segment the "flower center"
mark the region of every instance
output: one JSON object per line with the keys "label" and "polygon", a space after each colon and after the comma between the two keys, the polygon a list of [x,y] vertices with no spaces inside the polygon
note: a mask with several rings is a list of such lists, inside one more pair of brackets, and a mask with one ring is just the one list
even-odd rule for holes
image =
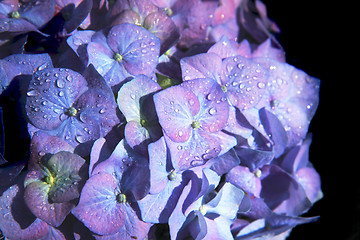
{"label": "flower center", "polygon": [[141,118],[140,123],[142,127],[146,127],[148,122],[144,119],[142,119]]}
{"label": "flower center", "polygon": [[207,209],[205,208],[208,208],[204,205],[201,205],[200,209],[199,207],[199,212],[203,215],[205,215],[207,213]]}
{"label": "flower center", "polygon": [[78,111],[77,110],[75,107],[71,107],[67,110],[67,114],[70,116],[75,117],[76,116]]}
{"label": "flower center", "polygon": [[120,62],[123,60],[123,56],[121,54],[117,53],[115,53],[113,57],[115,61]]}
{"label": "flower center", "polygon": [[227,87],[225,85],[221,85],[221,88],[224,93],[228,92],[227,91]]}
{"label": "flower center", "polygon": [[173,15],[173,10],[170,8],[166,8],[164,9],[167,16],[170,17]]}
{"label": "flower center", "polygon": [[169,173],[168,178],[170,181],[174,181],[175,180],[177,176],[175,170],[174,169]]}
{"label": "flower center", "polygon": [[10,17],[16,19],[20,18],[20,15],[18,11],[14,11],[10,13]]}
{"label": "flower center", "polygon": [[191,125],[193,129],[197,129],[200,128],[200,122],[195,120],[196,121],[193,121]]}
{"label": "flower center", "polygon": [[126,203],[126,195],[122,193],[121,193],[117,195],[116,198],[117,202],[122,203]]}

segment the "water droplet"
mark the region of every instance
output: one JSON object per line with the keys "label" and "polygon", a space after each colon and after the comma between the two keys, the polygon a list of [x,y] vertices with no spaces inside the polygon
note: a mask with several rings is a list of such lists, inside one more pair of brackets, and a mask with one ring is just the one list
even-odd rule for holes
{"label": "water droplet", "polygon": [[103,108],[99,110],[100,115],[101,114],[105,113],[105,109]]}
{"label": "water droplet", "polygon": [[31,89],[27,92],[27,96],[32,97],[36,96],[40,94],[37,90],[33,89]]}
{"label": "water droplet", "polygon": [[42,103],[40,103],[44,106],[47,105],[48,102],[46,101],[42,101]]}
{"label": "water droplet", "polygon": [[183,133],[182,131],[179,131],[178,134],[180,137],[184,134]]}
{"label": "water droplet", "polygon": [[211,101],[215,100],[216,96],[215,94],[211,93],[209,93],[206,98],[207,100]]}
{"label": "water droplet", "polygon": [[131,99],[135,100],[136,97],[134,93],[131,93],[130,96]]}
{"label": "water droplet", "polygon": [[258,88],[261,89],[265,88],[265,84],[261,82],[260,81],[257,85]]}
{"label": "water droplet", "polygon": [[[238,64],[237,65],[237,66],[240,70],[244,68],[245,66],[245,65],[240,63]],[[235,60],[234,59],[234,61],[235,61]]]}
{"label": "water droplet", "polygon": [[213,115],[218,111],[214,108],[210,108],[209,110],[209,114],[212,115]]}
{"label": "water droplet", "polygon": [[45,63],[41,65],[36,69],[39,71],[41,71],[45,69],[46,67],[47,69],[47,64]]}
{"label": "water droplet", "polygon": [[182,150],[182,146],[180,145],[178,145],[177,148],[178,150]]}
{"label": "water droplet", "polygon": [[195,104],[195,101],[192,99],[189,100],[189,105],[192,106]]}
{"label": "water droplet", "polygon": [[56,79],[56,81],[55,82],[57,87],[60,88],[64,88],[66,84],[63,79]]}
{"label": "water droplet", "polygon": [[67,75],[65,79],[70,82],[72,81],[72,76],[71,75]]}
{"label": "water droplet", "polygon": [[86,137],[82,135],[77,135],[75,138],[77,142],[82,143],[86,142]]}
{"label": "water droplet", "polygon": [[59,91],[58,95],[59,97],[63,97],[64,96],[64,92],[63,91]]}
{"label": "water droplet", "polygon": [[239,86],[240,90],[241,89],[245,88],[246,85],[243,83],[242,82]]}

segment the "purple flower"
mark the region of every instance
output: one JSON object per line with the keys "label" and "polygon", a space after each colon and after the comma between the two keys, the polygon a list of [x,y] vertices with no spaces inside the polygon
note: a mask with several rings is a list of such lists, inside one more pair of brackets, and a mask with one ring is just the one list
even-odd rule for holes
{"label": "purple flower", "polygon": [[160,54],[164,53],[167,50],[178,40],[179,36],[179,32],[176,26],[172,20],[168,16],[166,12],[154,5],[151,1],[133,0],[120,0],[115,3],[112,9],[111,15],[114,19],[112,22],[112,26],[123,23],[129,23],[144,27],[146,29],[152,33],[161,40],[161,45]]}
{"label": "purple flower", "polygon": [[111,90],[104,81],[91,66],[84,74],[86,79],[80,74],[69,69],[55,68],[39,71],[34,74],[27,92],[26,110],[30,123],[35,127],[30,131],[34,132],[39,129],[47,131],[51,135],[60,137],[74,147],[78,145],[98,138],[107,134],[119,121],[116,112],[116,103]]}
{"label": "purple flower", "polygon": [[148,232],[150,225],[138,219],[134,207],[136,208],[136,199],[142,198],[148,191],[148,184],[145,183],[148,181],[148,166],[147,159],[145,159],[134,151],[122,140],[117,146],[112,154],[107,160],[100,163],[93,169],[92,174],[86,183],[81,193],[80,201],[77,207],[71,212],[93,232],[104,237],[115,238],[122,238],[124,239],[132,237],[143,238]]}
{"label": "purple flower", "polygon": [[87,166],[84,159],[75,154],[65,151],[61,151],[49,157],[42,157],[36,169],[29,171],[26,177],[24,185],[25,186],[24,199],[31,212],[37,217],[45,221],[49,224],[56,227],[60,225],[71,210],[76,205],[70,201],[79,197],[81,188],[83,185],[87,176]]}
{"label": "purple flower", "polygon": [[[117,85],[129,77],[141,74],[149,76],[152,76],[158,61],[160,46],[160,40],[154,35],[145,29],[133,24],[125,23],[112,27],[105,37],[102,31],[94,33],[89,31],[85,43],[87,43],[87,53],[83,51],[79,51],[79,45],[85,44],[74,39],[73,41],[68,40],[76,53],[77,53],[84,62],[84,64],[93,64],[95,68],[110,86]],[[78,39],[85,33],[83,32],[79,32],[70,37]],[[78,37],[79,33],[82,35]]]}
{"label": "purple flower", "polygon": [[156,111],[159,118],[159,123],[163,129],[166,141],[169,147],[174,167],[181,170],[204,164],[208,160],[228,151],[232,147],[237,144],[235,138],[221,132],[227,121],[229,113],[229,106],[224,93],[216,82],[210,79],[195,79],[197,80],[188,81],[176,86],[168,88],[154,95],[154,99]]}

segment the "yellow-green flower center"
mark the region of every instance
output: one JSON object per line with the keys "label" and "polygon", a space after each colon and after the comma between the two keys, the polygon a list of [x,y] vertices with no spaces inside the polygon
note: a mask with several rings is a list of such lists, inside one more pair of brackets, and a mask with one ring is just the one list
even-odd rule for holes
{"label": "yellow-green flower center", "polygon": [[115,53],[113,57],[115,61],[120,62],[123,60],[123,56],[121,54],[117,53]]}
{"label": "yellow-green flower center", "polygon": [[117,195],[116,198],[117,202],[122,203],[126,203],[126,195],[122,193],[121,193]]}
{"label": "yellow-green flower center", "polygon": [[174,181],[175,180],[177,176],[175,170],[173,170],[169,173],[168,178],[170,181]]}
{"label": "yellow-green flower center", "polygon": [[200,122],[195,120],[196,121],[193,121],[191,125],[193,129],[197,129],[200,128]]}
{"label": "yellow-green flower center", "polygon": [[14,11],[10,13],[10,17],[16,19],[20,18],[20,15],[18,11]]}
{"label": "yellow-green flower center", "polygon": [[67,110],[67,114],[70,116],[75,117],[76,116],[78,111],[77,110],[76,108],[72,107],[71,107]]}

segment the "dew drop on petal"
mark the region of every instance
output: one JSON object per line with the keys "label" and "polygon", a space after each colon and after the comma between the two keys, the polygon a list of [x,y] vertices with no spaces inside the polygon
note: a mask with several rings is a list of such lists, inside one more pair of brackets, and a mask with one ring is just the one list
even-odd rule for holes
{"label": "dew drop on petal", "polygon": [[214,108],[210,108],[209,110],[209,114],[212,115],[213,115],[218,111]]}
{"label": "dew drop on petal", "polygon": [[257,85],[258,88],[261,89],[265,88],[265,84],[261,82],[260,81]]}
{"label": "dew drop on petal", "polygon": [[41,65],[36,69],[39,71],[41,71],[45,69],[46,67],[47,69],[47,63],[45,63]]}
{"label": "dew drop on petal", "polygon": [[60,88],[64,88],[65,87],[65,83],[63,79],[56,79],[56,81],[55,82],[57,87]]}
{"label": "dew drop on petal", "polygon": [[75,138],[77,142],[82,143],[86,142],[86,137],[82,135],[77,135]]}
{"label": "dew drop on petal", "polygon": [[131,99],[135,100],[136,97],[134,93],[131,93],[130,96]]}
{"label": "dew drop on petal", "polygon": [[31,97],[36,96],[40,94],[37,90],[33,89],[31,89],[27,92],[27,96]]}
{"label": "dew drop on petal", "polygon": [[64,92],[63,91],[59,91],[58,95],[59,97],[63,97],[64,96]]}

